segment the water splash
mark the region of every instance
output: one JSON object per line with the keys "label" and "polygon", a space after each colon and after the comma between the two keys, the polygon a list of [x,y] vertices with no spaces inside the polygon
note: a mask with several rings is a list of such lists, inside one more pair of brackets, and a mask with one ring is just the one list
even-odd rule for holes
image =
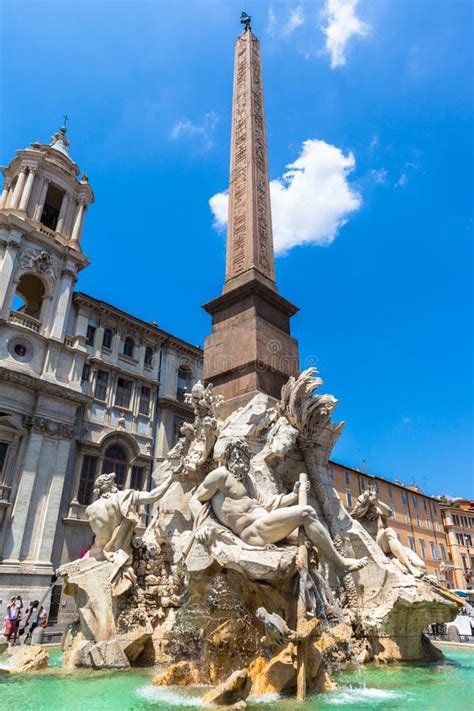
{"label": "water splash", "polygon": [[174,690],[173,689],[147,685],[136,690],[136,694],[142,699],[153,704],[160,703],[181,708],[185,707],[192,708],[202,707],[204,705],[202,699],[189,693]]}
{"label": "water splash", "polygon": [[343,705],[350,704],[353,708],[356,703],[365,704],[381,703],[402,699],[408,695],[397,692],[383,689],[373,688],[362,688],[349,686],[342,688],[325,698],[325,703],[333,705]]}

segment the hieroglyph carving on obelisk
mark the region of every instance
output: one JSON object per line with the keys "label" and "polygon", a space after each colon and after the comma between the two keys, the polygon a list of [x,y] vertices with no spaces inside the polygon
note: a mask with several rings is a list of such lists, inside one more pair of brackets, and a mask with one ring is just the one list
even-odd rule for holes
{"label": "hieroglyph carving on obelisk", "polygon": [[248,28],[237,40],[235,50],[230,174],[226,277],[227,282],[249,270],[256,270],[274,283],[275,279],[272,230],[267,159],[260,49],[260,43]]}

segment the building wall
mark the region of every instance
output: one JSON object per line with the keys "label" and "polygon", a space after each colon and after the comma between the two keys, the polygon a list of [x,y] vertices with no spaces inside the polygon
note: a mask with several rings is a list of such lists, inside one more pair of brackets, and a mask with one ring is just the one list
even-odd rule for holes
{"label": "building wall", "polygon": [[442,515],[451,553],[453,566],[452,574],[453,578],[453,587],[460,589],[473,589],[474,583],[474,501],[461,501],[453,505],[441,506]]}

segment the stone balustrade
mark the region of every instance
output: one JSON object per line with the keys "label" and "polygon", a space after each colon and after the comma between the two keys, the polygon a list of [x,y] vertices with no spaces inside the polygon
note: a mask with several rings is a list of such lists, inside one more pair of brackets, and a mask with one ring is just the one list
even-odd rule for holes
{"label": "stone balustrade", "polygon": [[33,317],[21,312],[15,311],[11,311],[9,321],[11,323],[22,327],[37,333],[41,332],[40,331],[41,325],[41,321]]}

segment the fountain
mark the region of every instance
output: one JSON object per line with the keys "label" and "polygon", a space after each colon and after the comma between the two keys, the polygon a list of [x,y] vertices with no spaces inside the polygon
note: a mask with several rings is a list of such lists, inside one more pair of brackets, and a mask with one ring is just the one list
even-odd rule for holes
{"label": "fountain", "polygon": [[[183,425],[181,439],[155,471],[156,488],[152,492],[117,491],[113,475],[100,476],[95,485],[99,499],[86,510],[97,542],[86,558],[63,565],[58,571],[77,604],[79,621],[68,629],[64,643],[64,662],[67,667],[120,668],[155,662],[166,663],[167,669],[153,681],[157,686],[211,684],[206,702],[224,704],[263,694],[291,690],[302,700],[308,691],[323,691],[333,687],[328,671],[331,661],[402,661],[435,658],[434,650],[422,632],[427,623],[449,621],[456,615],[456,600],[405,551],[386,542],[392,540],[386,523],[390,510],[372,491],[364,492],[351,515],[345,510],[330,480],[328,457],[344,425],[330,421],[336,402],[333,396],[314,394],[322,383],[311,368],[284,385],[279,403],[261,393],[223,419],[219,413],[226,403],[208,386],[197,383],[187,397],[194,410],[194,422]],[[136,534],[139,504],[156,501],[154,514],[142,537]]]}

